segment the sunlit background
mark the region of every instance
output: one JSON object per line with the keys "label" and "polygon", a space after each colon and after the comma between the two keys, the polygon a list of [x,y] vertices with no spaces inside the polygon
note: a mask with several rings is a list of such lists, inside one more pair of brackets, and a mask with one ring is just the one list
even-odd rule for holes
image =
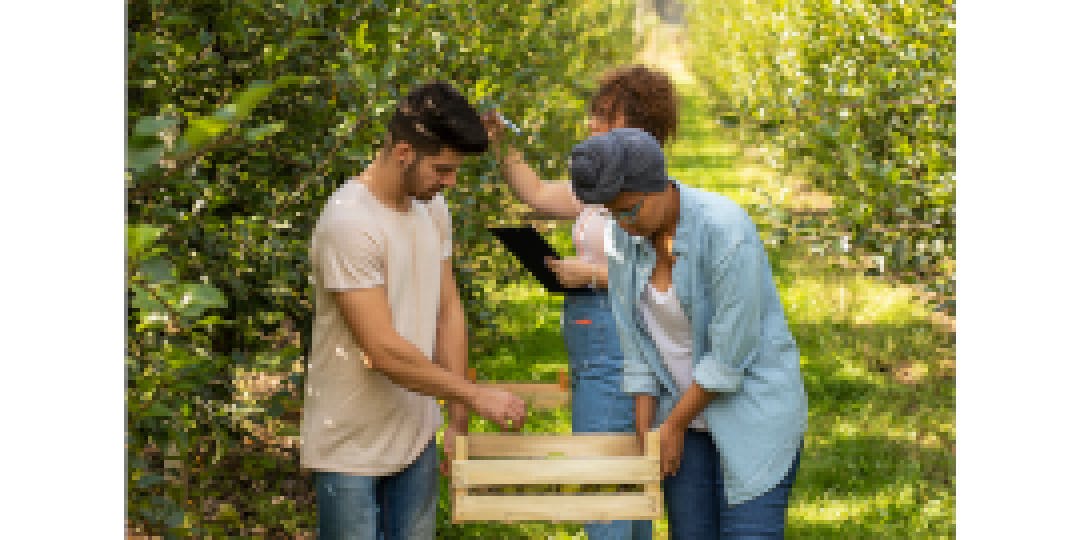
{"label": "sunlit background", "polygon": [[[750,211],[765,242],[801,358],[810,404],[810,426],[788,516],[789,538],[934,538],[955,536],[955,15],[952,1],[522,1],[503,6],[463,1],[338,3],[292,0],[255,7],[243,2],[165,0],[128,3],[127,111],[128,127],[127,526],[132,537],[313,537],[314,507],[309,474],[299,467],[297,448],[307,338],[311,318],[307,250],[313,220],[329,193],[371,159],[395,100],[413,84],[434,78],[450,80],[473,100],[496,105],[523,130],[516,142],[539,173],[565,179],[568,149],[585,135],[585,107],[596,77],[609,67],[636,62],[663,68],[677,82],[681,103],[679,130],[667,151],[670,171],[680,181],[730,196]],[[568,362],[559,327],[560,302],[520,270],[483,229],[495,223],[533,223],[569,254],[567,226],[533,220],[508,194],[488,156],[469,160],[458,188],[448,194],[455,220],[455,263],[470,321],[473,366],[481,380],[554,382]],[[580,524],[450,524],[446,489],[440,501],[438,538],[585,538]],[[525,431],[569,433],[569,411],[534,411]],[[665,520],[654,526],[656,538],[668,538]],[[472,431],[494,430],[474,418]]]}

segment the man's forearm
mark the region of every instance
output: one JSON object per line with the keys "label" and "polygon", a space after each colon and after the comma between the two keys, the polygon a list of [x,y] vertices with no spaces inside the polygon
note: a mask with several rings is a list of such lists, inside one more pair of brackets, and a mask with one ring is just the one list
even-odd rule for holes
{"label": "man's forearm", "polygon": [[414,392],[443,399],[449,402],[463,404],[471,402],[473,394],[474,386],[461,374],[454,373],[440,365],[429,361],[420,350],[410,343],[400,338],[367,353],[371,360],[371,367],[388,377],[394,383]]}
{"label": "man's forearm", "polygon": [[606,289],[608,286],[608,268],[606,262],[596,264],[594,270],[592,284],[597,288]]}
{"label": "man's forearm", "polygon": [[[437,335],[436,348],[436,358],[439,364],[451,373],[465,378],[468,366],[468,349],[467,326],[463,312],[459,305],[455,308],[448,311]],[[468,427],[469,409],[465,402],[452,400],[447,403],[449,415],[449,421],[460,431],[466,431]]]}

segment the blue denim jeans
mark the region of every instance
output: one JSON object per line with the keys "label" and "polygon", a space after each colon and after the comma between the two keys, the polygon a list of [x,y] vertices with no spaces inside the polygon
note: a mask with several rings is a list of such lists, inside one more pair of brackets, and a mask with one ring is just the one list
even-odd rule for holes
{"label": "blue denim jeans", "polygon": [[[622,392],[622,370],[623,358],[609,300],[605,293],[586,295],[567,295],[564,302],[563,333],[569,356],[572,403],[571,407],[573,432],[634,433],[634,405],[632,396]],[[652,538],[652,521],[615,521],[608,523],[586,523],[585,528],[590,540],[643,540]]]}
{"label": "blue denim jeans", "polygon": [[314,471],[317,511],[317,538],[321,540],[404,540],[433,539],[435,535],[435,521],[439,491],[438,476],[439,454],[434,437],[416,460],[401,471],[388,476],[365,476],[325,471]]}
{"label": "blue denim jeans", "polygon": [[742,540],[783,539],[787,506],[801,455],[801,447],[783,481],[769,491],[753,499],[734,506],[728,505],[724,490],[723,474],[718,459],[717,451],[710,433],[687,429],[681,462],[676,474],[665,479],[663,483],[665,502],[668,514],[670,536],[672,540],[738,539]]}

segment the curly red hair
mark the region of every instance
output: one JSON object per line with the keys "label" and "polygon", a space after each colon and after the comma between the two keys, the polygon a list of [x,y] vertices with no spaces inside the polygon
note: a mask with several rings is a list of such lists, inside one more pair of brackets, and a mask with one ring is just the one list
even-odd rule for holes
{"label": "curly red hair", "polygon": [[590,106],[590,114],[612,121],[616,115],[622,115],[626,126],[644,130],[652,135],[663,145],[674,136],[677,125],[678,105],[674,85],[666,73],[640,65],[633,65],[616,68],[604,74],[600,79],[598,87],[592,98]]}

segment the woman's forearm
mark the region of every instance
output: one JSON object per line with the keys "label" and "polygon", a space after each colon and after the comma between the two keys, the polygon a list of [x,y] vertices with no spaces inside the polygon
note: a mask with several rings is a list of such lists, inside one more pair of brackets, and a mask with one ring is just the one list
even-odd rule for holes
{"label": "woman's forearm", "polygon": [[677,403],[668,417],[667,421],[670,422],[679,429],[685,430],[696,417],[705,409],[715,396],[715,393],[704,389],[696,382],[692,382],[690,386]]}
{"label": "woman's forearm", "polygon": [[594,271],[594,287],[596,288],[607,289],[608,285],[608,268],[606,263],[596,264]]}
{"label": "woman's forearm", "polygon": [[532,206],[534,196],[543,188],[543,183],[538,176],[524,160],[522,154],[514,148],[508,146],[503,154],[498,157],[500,169],[503,175],[515,196],[524,203]]}
{"label": "woman's forearm", "polygon": [[635,406],[635,429],[644,448],[644,434],[650,431],[654,422],[656,399],[654,396],[646,394],[637,394],[634,396]]}
{"label": "woman's forearm", "polygon": [[516,197],[537,212],[558,219],[575,219],[584,207],[574,196],[568,182],[544,182],[524,160],[520,152],[514,148],[508,146],[504,155],[497,155],[502,173]]}

